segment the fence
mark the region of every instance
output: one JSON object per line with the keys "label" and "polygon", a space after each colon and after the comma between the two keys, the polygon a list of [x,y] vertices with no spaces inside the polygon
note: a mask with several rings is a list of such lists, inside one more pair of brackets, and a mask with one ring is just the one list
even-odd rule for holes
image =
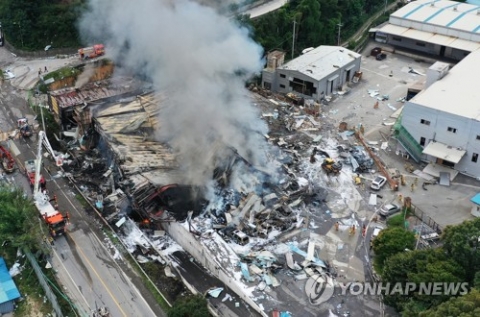
{"label": "fence", "polygon": [[440,235],[443,231],[443,227],[441,226],[436,222],[429,216],[424,212],[414,205],[412,203],[411,213],[415,216],[422,222],[431,228]]}
{"label": "fence", "polygon": [[32,253],[28,250],[23,250],[33,268],[40,284],[44,290],[47,298],[48,298],[55,312],[57,317],[63,317],[63,315],[60,307],[57,301],[56,295],[54,294],[47,281],[41,269]]}
{"label": "fence", "polygon": [[34,51],[30,52],[28,51],[24,51],[14,47],[9,43],[6,40],[4,43],[5,48],[17,56],[24,57],[35,58],[56,57],[64,55],[72,55],[77,53],[77,49],[67,48],[54,48],[50,49],[47,51]]}

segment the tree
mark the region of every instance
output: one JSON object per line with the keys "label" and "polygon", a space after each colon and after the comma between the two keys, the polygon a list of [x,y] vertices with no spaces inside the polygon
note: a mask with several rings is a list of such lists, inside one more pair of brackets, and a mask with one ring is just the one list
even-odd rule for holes
{"label": "tree", "polygon": [[473,219],[475,220],[466,221],[459,225],[453,226],[447,226],[442,234],[443,248],[449,257],[456,260],[464,269],[466,273],[466,281],[472,284],[475,277],[475,273],[480,271],[480,218]]}
{"label": "tree", "polygon": [[37,250],[42,240],[41,227],[44,223],[39,221],[39,214],[31,200],[24,194],[23,190],[3,185],[0,189],[0,243],[4,241],[8,241],[12,247],[26,247],[32,250]]}
{"label": "tree", "polygon": [[[401,283],[405,286],[407,282],[418,284],[423,283],[449,283],[461,283],[465,281],[465,273],[463,269],[455,260],[448,258],[443,249],[437,249],[419,250],[408,252],[398,253],[388,258],[385,262],[382,274],[382,281],[393,283]],[[412,290],[412,292],[406,295],[397,294],[385,296],[385,302],[408,315],[416,316],[419,312],[441,303],[449,299],[450,295],[438,295],[432,296],[419,294],[416,290]]]}
{"label": "tree", "polygon": [[176,301],[173,306],[168,312],[168,317],[210,317],[210,313],[209,313],[206,299],[200,295],[196,295],[185,298]]}
{"label": "tree", "polygon": [[480,316],[480,290],[472,289],[470,293],[466,295],[450,299],[450,300],[428,310],[420,313],[416,316],[423,317],[446,317],[450,316],[461,317],[475,317]]}
{"label": "tree", "polygon": [[415,245],[415,235],[411,232],[399,227],[393,227],[382,230],[378,236],[373,241],[373,249],[375,253],[374,262],[375,267],[378,272],[382,272],[385,261],[390,257],[398,253],[403,252],[407,249],[412,250]]}

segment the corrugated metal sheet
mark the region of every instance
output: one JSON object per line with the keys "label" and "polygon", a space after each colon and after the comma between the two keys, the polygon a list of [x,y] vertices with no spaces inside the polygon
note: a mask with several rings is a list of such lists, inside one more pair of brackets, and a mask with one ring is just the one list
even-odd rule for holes
{"label": "corrugated metal sheet", "polygon": [[12,300],[4,303],[0,304],[0,315],[10,313],[14,311],[15,305],[13,300]]}
{"label": "corrugated metal sheet", "polygon": [[98,110],[94,115],[97,130],[108,142],[110,148],[120,162],[120,166],[124,174],[134,183],[134,187],[144,188],[149,183],[160,186],[179,181],[179,175],[169,172],[178,168],[174,155],[168,146],[155,140],[154,134],[160,127],[158,119],[161,101],[165,101],[166,96],[149,94],[145,96],[138,96],[126,102],[120,102]]}

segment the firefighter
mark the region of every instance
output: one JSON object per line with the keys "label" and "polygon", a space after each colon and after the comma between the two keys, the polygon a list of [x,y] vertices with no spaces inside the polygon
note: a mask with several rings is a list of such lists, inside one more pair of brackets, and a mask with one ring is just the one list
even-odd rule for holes
{"label": "firefighter", "polygon": [[339,229],[339,223],[338,220],[335,224],[335,231],[337,231],[338,233]]}

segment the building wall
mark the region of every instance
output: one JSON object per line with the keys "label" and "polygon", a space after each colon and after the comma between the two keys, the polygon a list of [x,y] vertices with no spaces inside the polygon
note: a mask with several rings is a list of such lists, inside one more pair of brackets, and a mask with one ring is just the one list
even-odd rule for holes
{"label": "building wall", "polygon": [[[421,137],[425,138],[425,143],[423,147],[427,146],[430,141],[434,140],[456,148],[461,148],[467,152],[456,166],[455,164],[455,169],[462,173],[475,177],[480,177],[480,122],[470,119],[430,108],[424,107],[413,102],[407,102],[402,113],[402,125],[414,138],[417,142],[421,144]],[[435,162],[436,158],[430,156],[424,155],[422,159],[427,162]],[[474,153],[479,154],[477,162],[472,162],[472,157]],[[430,121],[428,124],[422,123],[422,120]],[[448,128],[457,129],[454,131],[448,131]]]}
{"label": "building wall", "polygon": [[[434,44],[402,37],[392,35],[388,34],[386,43],[396,46],[411,49],[425,53],[440,56],[441,49],[441,45]],[[460,60],[470,53],[470,52],[449,47],[445,47],[445,50],[443,56],[449,58],[456,60]],[[385,41],[380,40],[381,43]],[[378,41],[377,38],[376,36],[376,41]]]}
{"label": "building wall", "polygon": [[[210,253],[210,251],[201,243],[182,225],[176,222],[164,222],[163,226],[165,230],[184,250],[190,254],[212,274],[219,279],[229,287],[240,297],[261,315],[261,316],[268,317],[266,313],[249,297],[244,292],[236,281],[231,272],[229,272],[215,261],[216,255]],[[230,248],[225,242],[224,248]]]}

